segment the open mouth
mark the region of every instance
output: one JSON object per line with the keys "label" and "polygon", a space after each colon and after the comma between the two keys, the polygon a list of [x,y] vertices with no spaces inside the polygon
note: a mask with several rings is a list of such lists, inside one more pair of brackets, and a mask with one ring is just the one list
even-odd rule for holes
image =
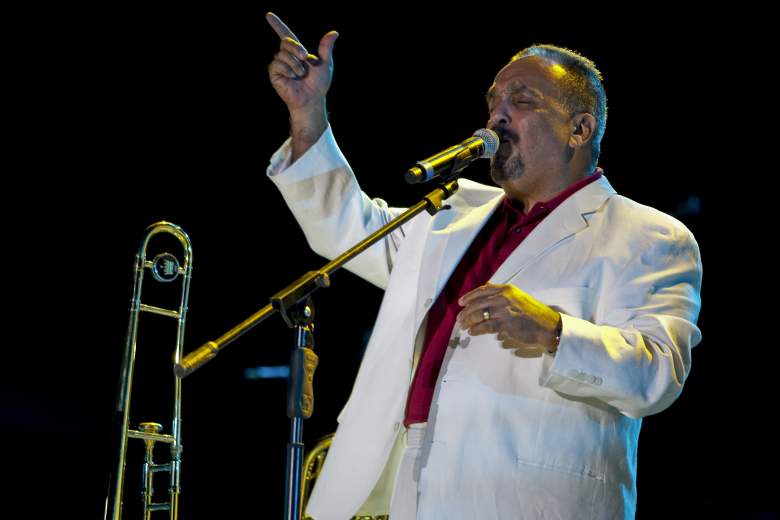
{"label": "open mouth", "polygon": [[496,128],[492,130],[498,134],[499,140],[499,147],[497,153],[503,155],[508,155],[511,149],[513,143],[516,141],[515,136],[512,135],[510,131],[504,128]]}
{"label": "open mouth", "polygon": [[517,139],[507,130],[501,130],[503,131],[498,131],[500,145],[503,145],[508,143],[510,144]]}

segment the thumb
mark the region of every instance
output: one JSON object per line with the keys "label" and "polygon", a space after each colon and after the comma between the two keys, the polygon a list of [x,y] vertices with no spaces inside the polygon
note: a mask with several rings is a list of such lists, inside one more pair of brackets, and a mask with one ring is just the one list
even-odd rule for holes
{"label": "thumb", "polygon": [[339,33],[335,31],[331,31],[324,35],[319,44],[318,53],[321,59],[325,62],[330,64],[332,61],[332,53],[335,42],[339,35]]}

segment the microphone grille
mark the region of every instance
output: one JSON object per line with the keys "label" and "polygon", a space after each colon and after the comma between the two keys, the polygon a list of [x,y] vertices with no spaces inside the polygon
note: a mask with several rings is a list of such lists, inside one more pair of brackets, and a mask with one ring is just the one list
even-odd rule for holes
{"label": "microphone grille", "polygon": [[480,158],[491,158],[497,152],[499,145],[499,138],[496,132],[485,128],[483,128],[476,131],[473,135],[483,140],[485,144],[484,151]]}

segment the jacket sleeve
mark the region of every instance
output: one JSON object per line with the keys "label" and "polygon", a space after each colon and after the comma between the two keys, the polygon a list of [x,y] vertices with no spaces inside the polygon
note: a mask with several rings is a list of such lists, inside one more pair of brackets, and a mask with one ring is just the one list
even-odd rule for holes
{"label": "jacket sleeve", "polygon": [[702,271],[699,249],[691,233],[679,223],[660,232],[655,231],[644,237],[643,244],[615,278],[615,282],[601,289],[595,323],[563,314],[563,328],[558,351],[551,357],[545,355],[540,384],[566,395],[598,399],[614,407],[627,417],[638,418],[665,410],[679,395],[691,367],[691,349],[701,341],[701,333],[696,324],[701,303],[700,294]]}
{"label": "jacket sleeve", "polygon": [[[334,258],[356,244],[404,211],[400,208],[391,208],[381,199],[372,199],[362,192],[350,167],[337,145],[329,125],[325,132],[311,148],[294,163],[290,165],[291,139],[287,140],[273,156],[266,174],[275,184],[301,227],[310,246],[315,252],[329,259]],[[396,253],[405,234],[403,226],[346,264],[345,268],[381,288],[386,288]]]}

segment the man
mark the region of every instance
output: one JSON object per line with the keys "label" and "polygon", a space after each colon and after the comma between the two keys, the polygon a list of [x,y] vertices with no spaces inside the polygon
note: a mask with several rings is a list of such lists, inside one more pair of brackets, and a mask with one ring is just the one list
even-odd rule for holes
{"label": "man", "polygon": [[[491,176],[500,189],[462,179],[448,211],[420,215],[348,264],[348,268],[386,291],[375,327],[324,467],[306,510],[316,520],[345,519],[369,507],[394,519],[633,518],[636,504],[636,449],[642,417],[666,409],[678,397],[690,368],[690,350],[702,338],[695,324],[700,306],[701,261],[692,233],[671,217],[617,195],[596,165],[606,120],[606,100],[598,71],[590,61],[570,51],[552,46],[535,46],[521,52],[499,72],[487,94],[490,117],[487,125],[501,136],[501,145],[491,164]],[[267,19],[282,41],[268,70],[272,84],[290,111],[291,137],[273,157],[268,172],[303,228],[311,247],[325,257],[335,256],[401,212],[362,193],[328,126],[325,98],[333,72],[332,50],[338,34],[331,31],[321,39],[318,56],[311,55],[281,20],[269,13]]]}

